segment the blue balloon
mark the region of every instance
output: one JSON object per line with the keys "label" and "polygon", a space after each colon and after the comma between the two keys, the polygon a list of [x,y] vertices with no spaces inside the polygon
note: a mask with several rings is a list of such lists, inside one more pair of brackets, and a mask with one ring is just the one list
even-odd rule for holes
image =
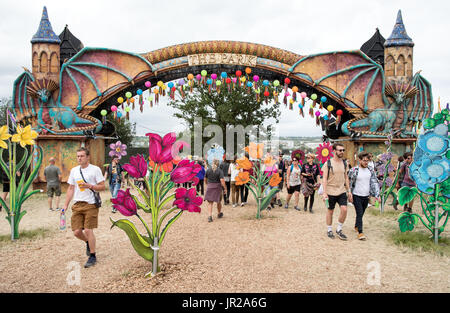
{"label": "blue balloon", "polygon": [[328,115],[324,115],[323,117],[325,121],[328,120]]}
{"label": "blue balloon", "polygon": [[324,103],[327,101],[327,98],[324,96],[321,97],[321,102]]}
{"label": "blue balloon", "polygon": [[250,82],[247,82],[247,87],[251,87],[254,85]]}
{"label": "blue balloon", "polygon": [[301,109],[304,107],[302,106],[304,105],[300,104],[297,106]]}
{"label": "blue balloon", "polygon": [[207,81],[207,84],[210,85],[212,84],[212,79],[209,78]]}
{"label": "blue balloon", "polygon": [[226,72],[222,72],[221,75],[222,78],[226,78],[227,77],[227,73]]}
{"label": "blue balloon", "polygon": [[168,85],[169,88],[171,88],[175,85],[174,84],[173,82],[169,82]]}
{"label": "blue balloon", "polygon": [[268,86],[269,85],[269,81],[268,80],[264,80],[263,83],[264,86]]}
{"label": "blue balloon", "polygon": [[120,118],[122,117],[122,113],[120,112],[121,111],[117,112],[117,117]]}
{"label": "blue balloon", "polygon": [[137,95],[142,95],[143,91],[140,89],[137,90]]}

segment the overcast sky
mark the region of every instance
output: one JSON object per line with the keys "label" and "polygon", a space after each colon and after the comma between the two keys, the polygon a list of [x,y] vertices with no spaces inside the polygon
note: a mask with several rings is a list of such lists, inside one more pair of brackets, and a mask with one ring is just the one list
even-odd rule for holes
{"label": "overcast sky", "polygon": [[[83,42],[84,46],[113,48],[138,53],[142,53],[177,44],[205,40],[229,40],[259,43],[291,51],[303,55],[324,52],[359,49],[374,33],[377,27],[385,38],[389,37],[394,26],[398,10],[402,10],[403,20],[408,34],[414,42],[414,73],[422,69],[422,75],[432,83],[435,105],[439,96],[443,107],[450,99],[450,42],[447,37],[450,30],[450,3],[446,1],[345,1],[341,0],[301,1],[273,1],[265,0],[245,1],[177,1],[111,0],[107,1],[93,0],[87,1],[39,0],[19,1],[1,0],[0,5],[2,16],[0,23],[0,97],[11,97],[13,81],[23,72],[22,66],[31,69],[31,39],[38,28],[43,8],[45,4],[54,32],[59,35],[67,23],[71,32]],[[137,132],[141,135],[151,130],[163,133],[181,129],[179,121],[172,117],[174,110],[162,104],[153,110],[146,109],[142,115],[137,109],[132,115],[132,120],[137,122]],[[312,118],[302,118],[283,108],[278,132],[282,136],[319,136],[323,134]]]}

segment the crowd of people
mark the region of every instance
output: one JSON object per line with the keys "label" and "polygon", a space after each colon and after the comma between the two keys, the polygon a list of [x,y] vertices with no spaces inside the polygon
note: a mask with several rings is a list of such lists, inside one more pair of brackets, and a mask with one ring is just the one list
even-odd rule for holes
{"label": "crowd of people", "polygon": [[[359,240],[367,240],[363,232],[363,217],[372,197],[380,202],[380,180],[382,176],[377,173],[372,154],[363,151],[358,154],[357,163],[353,168],[344,157],[345,146],[339,143],[333,143],[333,157],[320,167],[315,161],[315,155],[311,153],[307,154],[304,162],[295,157],[286,161],[280,153],[276,158],[269,153],[265,156],[275,161],[260,165],[268,178],[277,173],[281,179],[278,186],[280,190],[272,200],[267,210],[273,209],[276,205],[283,207],[281,192],[287,190],[284,208],[288,210],[293,195],[294,209],[300,211],[300,192],[303,197],[303,210],[313,213],[316,190],[321,195],[327,209],[326,216],[327,236],[334,240],[333,223],[334,210],[337,204],[340,210],[335,233],[338,238],[347,241],[347,237],[343,232],[343,225],[347,216],[347,206],[349,202],[354,206],[356,214],[354,229]],[[117,197],[118,190],[127,182],[126,175],[118,157],[113,157],[103,173],[100,168],[90,164],[89,149],[81,148],[76,152],[79,165],[71,170],[68,180],[69,185],[63,207],[60,208],[61,185],[62,176],[61,171],[55,164],[55,158],[49,158],[49,165],[43,170],[47,185],[48,205],[50,211],[62,209],[66,210],[73,199],[71,225],[75,237],[86,242],[86,253],[89,258],[84,267],[89,267],[96,264],[94,228],[97,228],[99,207],[96,205],[95,192],[105,190],[105,181],[108,180],[111,198]],[[253,176],[253,167],[246,169],[240,168],[238,164],[238,156],[231,159],[226,158],[221,162],[216,159],[209,164],[201,159],[194,160],[201,168],[197,175],[198,182],[195,188],[207,204],[208,222],[213,222],[213,205],[217,207],[217,218],[222,219],[224,206],[230,205],[234,208],[247,205],[249,192],[248,186],[252,180],[244,184],[238,184],[238,174],[243,171],[249,172],[249,177]],[[399,178],[395,187],[398,189],[404,186],[412,187],[416,185],[409,172],[409,167],[412,162],[413,153],[407,152],[399,158]],[[9,190],[9,179],[3,172],[1,176],[3,187],[2,199],[6,200]],[[412,201],[404,206],[404,211],[412,212]],[[193,182],[187,182],[182,187],[191,188]],[[139,186],[141,181],[132,182]],[[397,204],[394,200],[394,208],[397,209]],[[268,185],[263,188],[275,188]],[[113,208],[112,213],[118,212]]]}

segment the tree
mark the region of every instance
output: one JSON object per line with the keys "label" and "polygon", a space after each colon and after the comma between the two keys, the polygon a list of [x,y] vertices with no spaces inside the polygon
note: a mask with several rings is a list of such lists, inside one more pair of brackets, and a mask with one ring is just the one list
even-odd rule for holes
{"label": "tree", "polygon": [[[274,118],[278,124],[280,113],[280,104],[272,101],[266,103],[261,92],[259,100],[257,95],[252,88],[237,86],[233,88],[228,88],[223,85],[220,92],[208,90],[208,86],[197,85],[192,92],[186,92],[184,98],[177,97],[169,101],[168,105],[176,108],[180,111],[173,115],[185,121],[189,130],[194,134],[194,127],[196,118],[201,118],[202,123],[201,128],[203,134],[204,129],[210,125],[216,125],[220,127],[224,136],[228,127],[236,126],[240,125],[244,128],[251,126],[257,127],[257,132],[258,136],[264,135],[270,137],[271,133],[270,126],[266,129],[262,129],[263,124],[267,119]],[[212,136],[208,137],[202,136],[202,148]],[[248,133],[245,139],[245,146],[249,142]],[[235,140],[235,151],[237,149]],[[193,145],[193,137],[191,142]]]}
{"label": "tree", "polygon": [[136,123],[132,123],[124,117],[120,119],[120,123],[115,119],[113,118],[112,114],[107,116],[107,120],[111,122],[115,126],[115,131],[114,135],[118,137],[116,140],[110,139],[105,142],[106,146],[105,153],[105,160],[107,161],[111,159],[109,155],[109,145],[118,141],[122,143],[127,145],[127,148],[131,148],[133,139],[136,135]]}
{"label": "tree", "polygon": [[8,104],[11,100],[11,96],[10,98],[4,97],[3,96],[0,100],[0,126],[6,125],[7,123],[6,116],[6,110],[8,106]]}

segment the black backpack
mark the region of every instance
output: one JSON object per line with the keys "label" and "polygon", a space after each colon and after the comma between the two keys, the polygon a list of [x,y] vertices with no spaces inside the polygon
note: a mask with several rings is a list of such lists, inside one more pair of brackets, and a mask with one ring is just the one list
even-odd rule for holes
{"label": "black backpack", "polygon": [[[330,159],[328,160],[327,161],[327,165],[328,171],[327,175],[329,176],[330,168],[333,172],[333,169],[331,163],[331,159]],[[347,162],[344,158],[343,163],[344,163],[345,175],[347,175]]]}

